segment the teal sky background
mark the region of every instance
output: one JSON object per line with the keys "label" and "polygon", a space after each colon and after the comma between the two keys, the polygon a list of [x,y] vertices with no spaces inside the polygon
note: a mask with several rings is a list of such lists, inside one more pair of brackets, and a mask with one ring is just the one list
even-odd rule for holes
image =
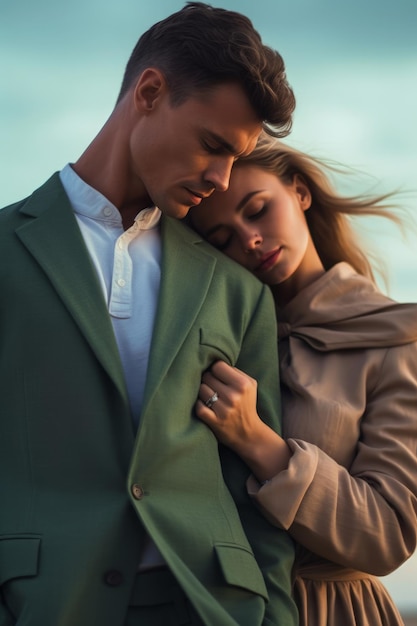
{"label": "teal sky background", "polygon": [[[266,43],[280,52],[286,63],[288,78],[295,91],[297,102],[293,131],[287,140],[289,144],[323,158],[344,163],[358,173],[340,186],[350,192],[401,190],[408,192],[400,200],[417,219],[417,1],[411,0],[294,0],[284,2],[279,0],[213,0],[212,5],[244,12],[251,19]],[[126,61],[140,34],[155,22],[182,8],[184,2],[177,0],[116,0],[72,0],[66,3],[55,0],[0,0],[0,207],[27,196],[54,172],[78,157],[104,123],[114,105]],[[379,220],[358,222],[359,233],[386,264],[389,294],[400,301],[417,301],[417,233],[407,227],[407,239],[403,238],[397,227]],[[417,578],[417,560],[416,555],[395,573],[383,579],[402,610],[417,609],[415,582]]]}

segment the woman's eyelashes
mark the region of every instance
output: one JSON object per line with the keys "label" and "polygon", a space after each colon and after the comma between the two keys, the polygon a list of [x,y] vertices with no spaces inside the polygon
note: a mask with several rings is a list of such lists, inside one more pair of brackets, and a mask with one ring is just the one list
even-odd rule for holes
{"label": "woman's eyelashes", "polygon": [[247,213],[247,219],[251,221],[255,221],[255,220],[260,218],[261,217],[266,213],[267,209],[268,208],[266,203],[263,203],[261,207],[251,211]]}
{"label": "woman's eyelashes", "polygon": [[[231,231],[225,232],[224,235],[221,233],[217,233],[213,236],[208,238],[209,242],[218,250],[223,251],[229,247],[232,242],[233,238],[236,234],[232,229]],[[263,203],[259,208],[247,210],[242,217],[249,222],[255,221],[259,219],[265,215],[268,209],[268,203]]]}

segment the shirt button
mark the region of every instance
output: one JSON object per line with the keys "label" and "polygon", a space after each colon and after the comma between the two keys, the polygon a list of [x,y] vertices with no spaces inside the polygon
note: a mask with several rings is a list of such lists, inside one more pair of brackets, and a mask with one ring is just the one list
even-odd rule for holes
{"label": "shirt button", "polygon": [[107,217],[109,217],[113,212],[111,208],[109,207],[105,207],[103,211],[104,215]]}
{"label": "shirt button", "polygon": [[142,499],[143,495],[144,497],[144,492],[142,488],[137,484],[133,484],[131,487],[131,491],[134,498],[138,500]]}
{"label": "shirt button", "polygon": [[124,287],[126,283],[124,279],[120,278],[121,279],[118,279],[117,283],[120,287]]}
{"label": "shirt button", "polygon": [[116,570],[111,570],[107,572],[106,572],[103,577],[106,584],[112,587],[120,586],[124,581],[124,579],[123,575],[120,571]]}

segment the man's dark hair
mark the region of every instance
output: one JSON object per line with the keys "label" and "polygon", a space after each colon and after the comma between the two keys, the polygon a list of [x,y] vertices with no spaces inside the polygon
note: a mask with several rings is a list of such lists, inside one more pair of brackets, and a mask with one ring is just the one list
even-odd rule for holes
{"label": "man's dark hair", "polygon": [[147,67],[156,67],[162,71],[168,84],[172,105],[177,106],[191,96],[222,83],[233,82],[240,84],[268,134],[282,138],[290,132],[295,104],[295,98],[286,78],[284,61],[278,52],[263,44],[260,36],[248,18],[240,13],[210,6],[200,2],[187,2],[184,8],[154,25],[140,37],[129,59],[118,98],[119,102]]}

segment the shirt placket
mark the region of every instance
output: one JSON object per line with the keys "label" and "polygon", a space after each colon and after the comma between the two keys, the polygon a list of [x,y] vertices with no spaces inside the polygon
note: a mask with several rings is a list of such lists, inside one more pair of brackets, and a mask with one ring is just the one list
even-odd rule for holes
{"label": "shirt placket", "polygon": [[140,230],[136,221],[133,226],[123,233],[116,241],[115,245],[111,292],[109,307],[109,311],[112,316],[120,318],[130,318],[132,315],[132,287],[133,265],[131,257],[129,253],[129,245],[134,238],[138,235]]}

